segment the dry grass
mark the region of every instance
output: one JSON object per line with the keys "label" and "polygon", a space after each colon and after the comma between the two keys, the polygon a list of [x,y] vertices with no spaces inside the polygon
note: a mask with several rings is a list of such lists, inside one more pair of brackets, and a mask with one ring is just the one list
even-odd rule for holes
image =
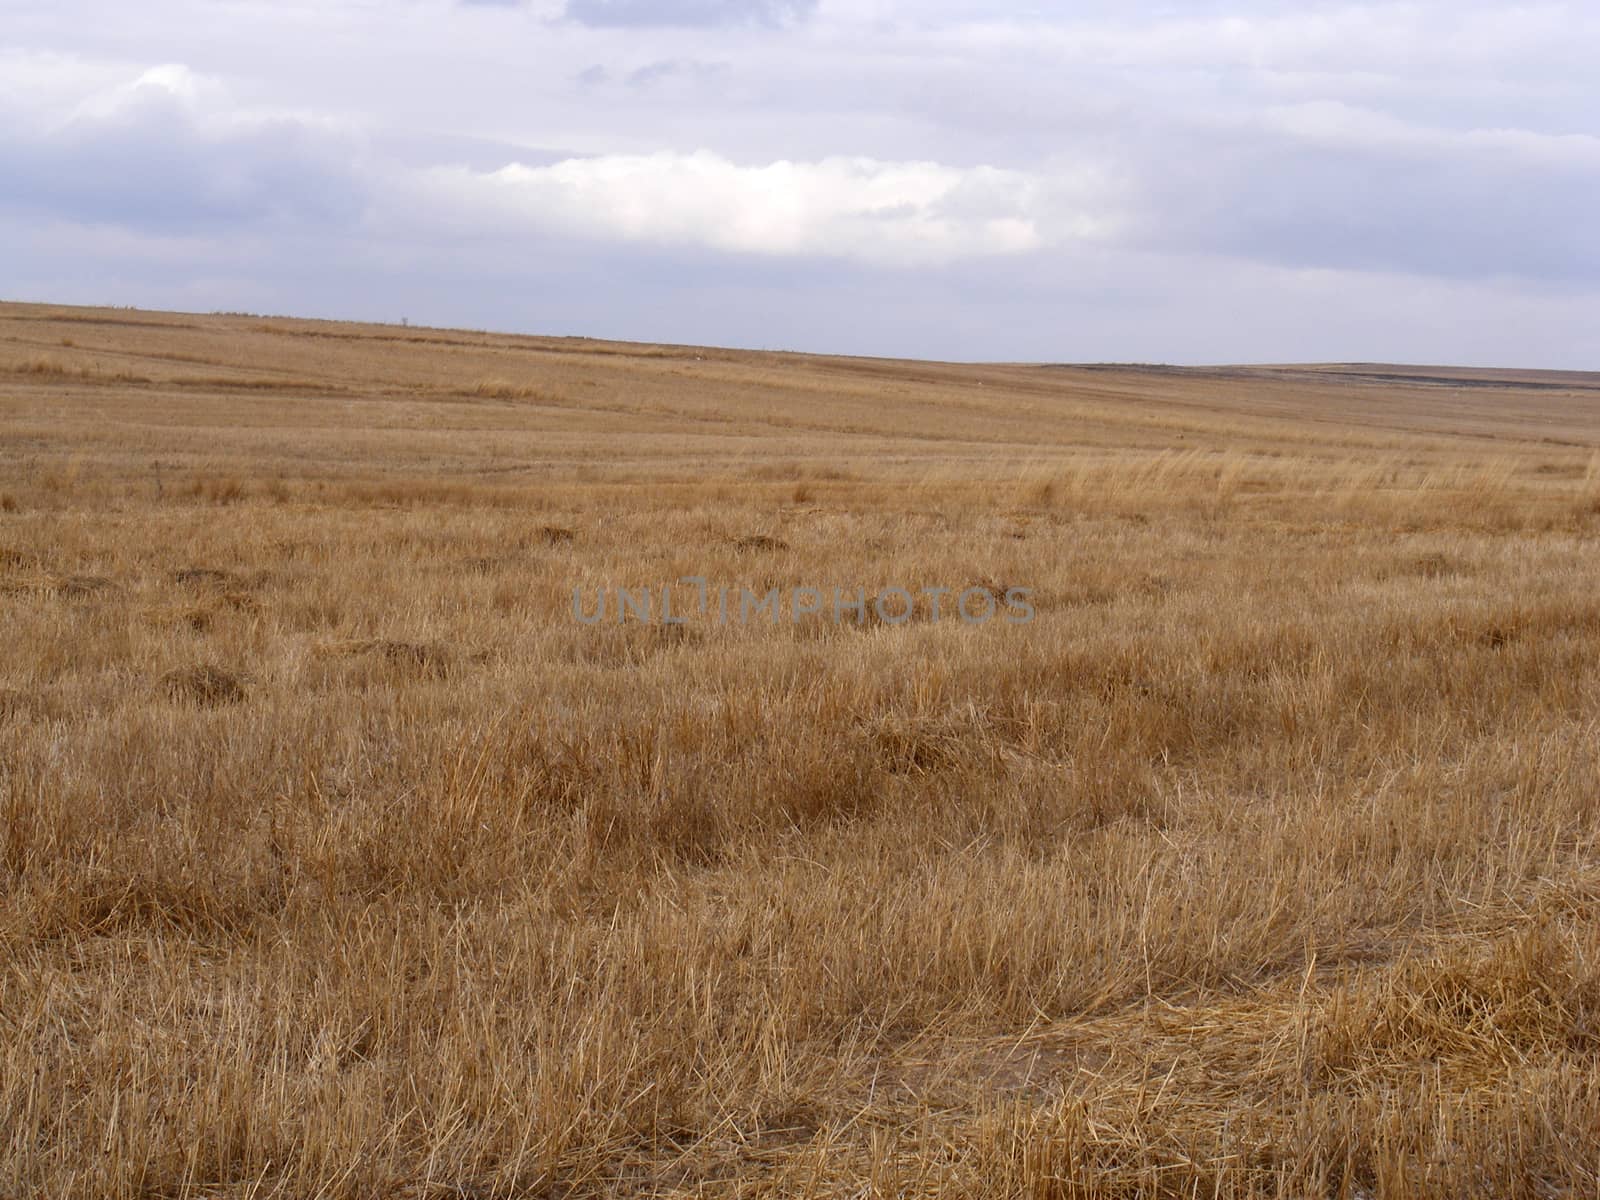
{"label": "dry grass", "polygon": [[[162,676],[161,682],[168,695],[174,699],[206,706],[237,704],[246,697],[246,688],[241,678],[234,673],[211,665],[204,664],[169,671]],[[192,627],[201,632],[209,631],[209,622],[191,622]]]}
{"label": "dry grass", "polygon": [[[298,322],[3,306],[0,339],[20,363],[53,346],[64,370],[11,373],[0,396],[0,1195],[81,1197],[1089,1196],[1590,1197],[1600,1185],[1600,679],[1598,378],[1308,370],[1195,372],[898,364]],[[908,623],[579,624],[572,590],[660,585],[691,574],[734,587],[1031,587],[1037,620],[972,626],[920,606]],[[183,362],[211,363],[215,384],[171,374]]]}

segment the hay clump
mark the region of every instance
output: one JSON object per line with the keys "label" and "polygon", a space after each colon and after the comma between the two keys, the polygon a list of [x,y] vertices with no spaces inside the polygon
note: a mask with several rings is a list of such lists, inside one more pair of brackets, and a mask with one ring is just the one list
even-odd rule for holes
{"label": "hay clump", "polygon": [[171,699],[207,707],[213,707],[236,704],[245,699],[246,689],[242,676],[208,663],[170,670],[161,677],[160,684]]}

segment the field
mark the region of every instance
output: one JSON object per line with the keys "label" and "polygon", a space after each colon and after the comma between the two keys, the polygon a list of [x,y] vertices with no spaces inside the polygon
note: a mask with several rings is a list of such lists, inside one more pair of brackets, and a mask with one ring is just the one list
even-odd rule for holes
{"label": "field", "polygon": [[[1594,1197],[1600,1176],[1600,375],[1355,367],[1182,369],[904,363],[274,319],[3,305],[0,329],[0,1196],[285,1198],[870,1197]],[[602,588],[657,589],[689,576],[752,592],[827,589],[825,611],[796,620],[578,621]],[[1031,588],[1034,621],[970,623],[919,598],[907,621],[833,611],[831,590]]]}

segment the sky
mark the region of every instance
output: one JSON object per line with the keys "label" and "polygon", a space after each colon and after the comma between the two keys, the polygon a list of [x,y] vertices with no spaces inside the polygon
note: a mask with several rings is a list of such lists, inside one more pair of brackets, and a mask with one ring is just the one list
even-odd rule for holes
{"label": "sky", "polygon": [[245,311],[700,344],[964,360],[1222,362],[1385,361],[1600,369],[1600,4],[1391,3],[880,0],[0,0],[0,298],[202,311]]}

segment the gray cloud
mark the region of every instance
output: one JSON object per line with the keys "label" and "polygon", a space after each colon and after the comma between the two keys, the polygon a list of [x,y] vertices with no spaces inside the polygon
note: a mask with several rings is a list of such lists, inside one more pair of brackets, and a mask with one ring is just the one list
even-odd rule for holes
{"label": "gray cloud", "polygon": [[1403,126],[1339,107],[1295,114],[1285,123],[1190,130],[1186,156],[1175,156],[1167,139],[1130,147],[1131,168],[1143,191],[1131,241],[1161,250],[1206,252],[1285,266],[1418,274],[1458,280],[1503,276],[1600,283],[1600,231],[1588,215],[1600,187],[1600,139],[1485,132],[1465,134]]}
{"label": "gray cloud", "polygon": [[688,59],[666,59],[648,63],[629,72],[625,80],[632,87],[644,87],[675,80],[706,82],[714,79],[728,70],[726,64],[706,63]]}
{"label": "gray cloud", "polygon": [[221,114],[209,108],[205,82],[180,68],[158,68],[108,95],[98,95],[47,134],[0,141],[0,175],[8,179],[0,205],[93,224],[115,224],[153,232],[274,226],[339,228],[357,219],[366,200],[349,139],[288,116]]}
{"label": "gray cloud", "polygon": [[817,10],[819,0],[567,0],[565,12],[568,18],[581,24],[596,27],[681,27],[698,28],[750,24],[773,27],[806,19]]}

